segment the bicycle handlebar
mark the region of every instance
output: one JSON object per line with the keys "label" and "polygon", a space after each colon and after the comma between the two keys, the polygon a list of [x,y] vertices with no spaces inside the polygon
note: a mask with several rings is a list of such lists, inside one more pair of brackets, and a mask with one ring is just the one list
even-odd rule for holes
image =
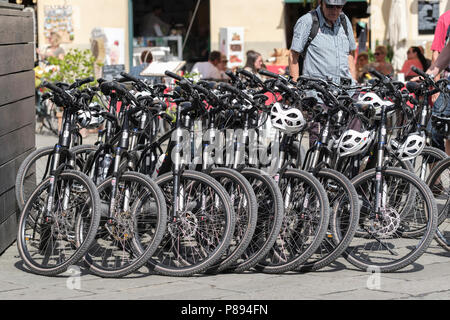
{"label": "bicycle handlebar", "polygon": [[166,75],[179,81],[183,80],[184,79],[180,76],[174,73],[167,70],[166,72],[165,70],[165,75]]}

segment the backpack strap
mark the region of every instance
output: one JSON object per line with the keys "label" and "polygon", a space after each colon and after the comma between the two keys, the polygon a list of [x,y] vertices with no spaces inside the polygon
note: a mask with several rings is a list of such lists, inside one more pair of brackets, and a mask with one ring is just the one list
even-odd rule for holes
{"label": "backpack strap", "polygon": [[311,14],[312,18],[312,26],[307,41],[301,54],[302,58],[303,58],[306,56],[307,50],[311,43],[314,39],[318,33],[319,29],[319,18],[317,13],[316,10],[313,10],[309,12]]}
{"label": "backpack strap", "polygon": [[[312,18],[312,26],[307,41],[301,54],[303,58],[306,56],[307,50],[311,43],[317,35],[319,30],[320,25],[319,24],[319,18],[316,10],[313,10],[309,12],[311,14]],[[344,28],[347,38],[349,37],[348,29],[348,25],[346,22],[346,18],[344,13],[341,13],[340,17],[340,21],[343,28]]]}
{"label": "backpack strap", "polygon": [[348,28],[348,24],[346,22],[346,17],[344,13],[341,13],[340,16],[340,20],[341,24],[345,31],[347,38],[349,37]]}

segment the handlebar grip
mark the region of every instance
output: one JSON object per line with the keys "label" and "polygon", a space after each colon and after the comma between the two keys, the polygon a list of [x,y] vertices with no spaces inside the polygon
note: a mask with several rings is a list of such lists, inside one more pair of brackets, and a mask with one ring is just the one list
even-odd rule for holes
{"label": "handlebar grip", "polygon": [[89,78],[82,79],[78,79],[76,80],[77,86],[78,87],[79,87],[85,84],[90,83],[96,80],[92,77],[87,77]]}
{"label": "handlebar grip", "polygon": [[239,78],[230,70],[226,70],[225,73],[227,75],[234,81],[239,81]]}
{"label": "handlebar grip", "polygon": [[166,72],[165,70],[165,75],[166,75],[179,81],[181,81],[183,78],[180,76],[174,73],[167,70]]}
{"label": "handlebar grip", "polygon": [[101,83],[100,87],[101,91],[105,94],[109,94],[110,92],[114,90],[119,94],[124,96],[127,94],[127,90],[121,85],[119,83],[107,81],[108,82],[105,82]]}
{"label": "handlebar grip", "polygon": [[384,80],[385,78],[385,76],[373,68],[371,68],[367,71],[376,77],[381,80]]}
{"label": "handlebar grip", "polygon": [[277,81],[275,84],[276,86],[280,88],[287,93],[291,95],[293,94],[292,90],[286,85],[280,81]]}
{"label": "handlebar grip", "polygon": [[258,69],[258,73],[262,75],[274,78],[278,78],[279,76],[280,75],[271,72],[264,69],[260,69],[259,71]]}
{"label": "handlebar grip", "polygon": [[47,92],[43,94],[42,94],[41,98],[42,102],[44,100],[46,100],[52,97],[52,94],[48,92]]}
{"label": "handlebar grip", "polygon": [[202,93],[206,96],[210,96],[209,95],[210,92],[205,88],[199,85],[194,84],[193,87],[193,88],[201,93]]}
{"label": "handlebar grip", "polygon": [[237,72],[242,74],[247,77],[253,80],[258,83],[262,84],[262,80],[256,76],[256,75],[252,73],[247,70],[243,69],[241,69],[237,71]]}
{"label": "handlebar grip", "polygon": [[419,75],[425,78],[425,79],[430,78],[430,76],[426,74],[426,73],[414,66],[412,66],[411,69],[413,71]]}
{"label": "handlebar grip", "polygon": [[120,75],[125,78],[133,82],[140,82],[140,80],[129,74],[125,72],[121,72]]}
{"label": "handlebar grip", "polygon": [[49,82],[45,81],[42,83],[42,87],[43,86],[57,93],[62,95],[63,93],[64,95],[64,90]]}
{"label": "handlebar grip", "polygon": [[221,90],[222,89],[233,93],[237,95],[240,95],[240,91],[236,88],[226,83],[222,82],[218,84],[218,88]]}

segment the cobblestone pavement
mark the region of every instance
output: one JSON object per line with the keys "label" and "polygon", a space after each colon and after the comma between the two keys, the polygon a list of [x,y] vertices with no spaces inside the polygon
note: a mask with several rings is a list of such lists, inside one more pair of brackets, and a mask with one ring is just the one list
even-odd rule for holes
{"label": "cobblestone pavement", "polygon": [[349,264],[341,257],[333,265],[314,273],[290,273],[278,275],[257,273],[206,275],[184,278],[150,275],[144,267],[137,273],[122,279],[103,279],[84,272],[83,268],[73,268],[67,273],[54,277],[45,277],[32,274],[25,270],[14,243],[0,258],[0,299],[79,299],[98,300],[130,299],[213,300],[244,300],[337,299],[450,299],[450,254],[434,244],[416,263],[395,273],[373,275],[357,269]]}
{"label": "cobblestone pavement", "polygon": [[[15,244],[0,256],[0,299],[143,299],[202,300],[206,299],[231,300],[249,300],[258,299],[267,300],[290,299],[450,299],[450,252],[446,252],[434,242],[424,255],[412,265],[395,273],[383,274],[371,274],[357,269],[341,258],[332,265],[320,271],[311,273],[290,273],[278,275],[257,273],[204,275],[183,278],[149,275],[144,267],[137,273],[123,279],[103,279],[85,272],[83,268],[74,267],[70,272],[54,277],[38,276],[26,271],[20,258]],[[48,137],[40,138],[38,146],[53,141]]]}

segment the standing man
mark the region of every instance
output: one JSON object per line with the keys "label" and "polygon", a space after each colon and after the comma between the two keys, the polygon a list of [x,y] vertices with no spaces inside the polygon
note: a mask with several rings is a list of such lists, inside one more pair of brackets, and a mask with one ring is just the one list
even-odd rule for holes
{"label": "standing man", "polygon": [[[341,12],[346,2],[345,0],[319,0],[319,4],[318,8],[306,14],[299,18],[294,28],[294,33],[289,58],[289,66],[290,74],[295,81],[300,75],[300,68],[299,63],[300,55],[304,55],[303,64],[303,75],[321,78],[331,77],[334,82],[340,83],[341,78],[352,78],[356,81],[356,70],[354,61],[354,57],[356,46],[351,23],[347,16]],[[307,45],[311,30],[313,26],[313,14],[315,14],[319,23],[318,33],[311,42]],[[307,48],[306,52],[304,52],[305,45]],[[344,23],[348,26],[345,28]]]}
{"label": "standing man", "polygon": [[[443,14],[439,17],[435,31],[434,38],[431,48],[432,52],[432,63],[434,64],[449,41],[450,35],[450,9]],[[450,116],[450,101],[445,101],[444,97],[436,93],[432,98],[434,105],[432,111],[433,114],[445,116]],[[440,135],[431,127],[432,139],[432,146],[436,147],[446,152],[450,157],[450,140],[447,140],[444,144],[444,137]],[[437,74],[435,79],[439,80],[440,76],[441,75]]]}
{"label": "standing man", "polygon": [[[291,77],[296,81],[301,74],[317,78],[325,79],[329,78],[336,83],[340,83],[343,78],[352,78],[354,83],[357,78],[354,56],[356,45],[350,21],[342,11],[342,10],[347,1],[343,0],[319,0],[319,6],[314,10],[306,14],[299,18],[294,28],[294,33],[289,56],[289,68]],[[310,146],[312,146],[318,138],[320,130],[320,123],[310,122],[309,139]],[[360,123],[352,123],[350,126],[357,131],[360,127]],[[311,30],[317,31],[316,36]],[[303,70],[300,75],[301,66]],[[302,66],[299,65],[303,62]]]}

